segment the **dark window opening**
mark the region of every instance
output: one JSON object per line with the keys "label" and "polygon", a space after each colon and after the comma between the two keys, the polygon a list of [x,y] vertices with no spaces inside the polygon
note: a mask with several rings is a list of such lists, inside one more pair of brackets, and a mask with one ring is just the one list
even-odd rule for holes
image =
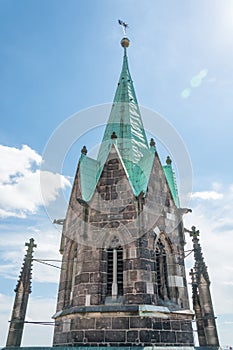
{"label": "dark window opening", "polygon": [[167,260],[165,248],[161,241],[159,240],[157,245],[156,252],[156,264],[157,284],[157,289],[159,298],[164,300],[168,298],[169,298],[169,292],[168,277]]}
{"label": "dark window opening", "polygon": [[118,290],[118,295],[123,295],[123,249],[121,248],[120,247],[117,251],[117,272]]}
{"label": "dark window opening", "polygon": [[113,249],[108,249],[107,252],[107,294],[109,297],[112,293],[112,289],[113,275]]}

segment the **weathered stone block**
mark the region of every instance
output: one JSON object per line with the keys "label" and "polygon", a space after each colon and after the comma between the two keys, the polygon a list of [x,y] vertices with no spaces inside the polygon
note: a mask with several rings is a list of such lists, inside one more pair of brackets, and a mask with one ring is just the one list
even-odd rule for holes
{"label": "weathered stone block", "polygon": [[163,320],[162,325],[163,325],[163,329],[166,330],[170,330],[171,328],[171,324],[169,320],[167,320],[169,321]]}
{"label": "weathered stone block", "polygon": [[135,285],[136,292],[142,293],[146,293],[146,283],[144,282],[136,282]]}
{"label": "weathered stone block", "polygon": [[192,325],[190,320],[190,322],[186,321],[182,322],[181,320],[181,330],[186,331],[192,331]]}
{"label": "weathered stone block", "polygon": [[193,342],[193,332],[178,332],[176,333],[177,341],[178,342],[184,344],[192,344]]}
{"label": "weathered stone block", "polygon": [[125,342],[126,338],[126,332],[124,331],[114,331],[106,330],[105,333],[105,341],[107,342],[111,342],[116,343]]}
{"label": "weathered stone block", "polygon": [[97,265],[95,264],[92,263],[94,262],[85,262],[87,263],[83,264],[83,272],[93,272],[97,270]]}
{"label": "weathered stone block", "polygon": [[133,281],[137,281],[137,271],[130,271],[130,280]]}
{"label": "weathered stone block", "polygon": [[103,318],[96,318],[96,329],[111,329],[112,327],[112,321],[110,317],[105,317]]}
{"label": "weathered stone block", "polygon": [[125,330],[129,329],[129,318],[127,317],[119,317],[115,318],[116,317],[112,318],[112,328],[115,329],[125,329]]}
{"label": "weathered stone block", "polygon": [[176,339],[175,332],[169,331],[161,331],[161,342],[164,343],[172,344],[176,342]]}
{"label": "weathered stone block", "polygon": [[131,317],[130,320],[130,328],[145,328],[149,329],[147,328],[152,328],[152,323],[151,318],[147,317]]}
{"label": "weathered stone block", "polygon": [[95,319],[93,318],[80,318],[79,321],[78,328],[81,329],[93,329],[95,324]]}
{"label": "weathered stone block", "polygon": [[71,332],[69,337],[68,338],[69,342],[82,342],[84,337],[84,332],[82,331],[74,331],[76,332]]}
{"label": "weathered stone block", "polygon": [[89,281],[89,273],[83,273],[81,274],[76,276],[75,280],[75,284],[84,283],[88,283]]}
{"label": "weathered stone block", "polygon": [[153,329],[161,330],[162,328],[162,324],[161,320],[159,320],[153,319],[152,321],[152,325]]}
{"label": "weathered stone block", "polygon": [[180,321],[179,320],[175,321],[177,320],[172,320],[171,322],[171,326],[172,330],[180,330],[181,328]]}
{"label": "weathered stone block", "polygon": [[135,330],[131,331],[133,330],[127,332],[127,342],[136,343],[138,340],[139,335],[137,330]]}
{"label": "weathered stone block", "polygon": [[94,331],[90,330],[92,331],[85,331],[85,336],[87,340],[87,342],[93,342],[97,343],[99,342],[103,342],[104,336],[104,331],[100,330],[92,330]]}
{"label": "weathered stone block", "polygon": [[141,330],[139,333],[140,341],[143,343],[153,343],[160,342],[160,336],[159,332],[151,330]]}

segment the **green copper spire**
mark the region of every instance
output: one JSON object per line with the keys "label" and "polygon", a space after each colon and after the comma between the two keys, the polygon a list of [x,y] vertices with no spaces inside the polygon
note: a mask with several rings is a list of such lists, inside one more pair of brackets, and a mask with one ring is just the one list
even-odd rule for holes
{"label": "green copper spire", "polygon": [[101,165],[104,163],[109,152],[109,148],[113,141],[110,136],[114,133],[117,137],[115,143],[117,148],[132,181],[132,179],[134,166],[138,163],[143,156],[147,155],[149,150],[146,136],[142,121],[140,112],[132,80],[129,69],[127,55],[127,48],[129,45],[129,39],[125,37],[121,41],[124,51],[123,64],[111,111],[99,152],[98,159]]}
{"label": "green copper spire", "polygon": [[[82,148],[80,162],[80,170],[81,188],[82,196],[85,201],[90,201],[100,177],[111,149],[114,146],[123,164],[133,191],[134,195],[138,196],[142,193],[146,194],[152,167],[156,151],[155,143],[152,139],[149,148],[133,84],[129,69],[127,54],[127,49],[129,46],[130,41],[125,35],[121,41],[121,45],[124,51],[123,62],[122,68],[115,95],[110,114],[105,130],[98,154],[97,161],[86,156],[86,148]],[[170,163],[162,168],[163,169],[174,200],[176,205],[179,206],[179,201],[173,171]]]}

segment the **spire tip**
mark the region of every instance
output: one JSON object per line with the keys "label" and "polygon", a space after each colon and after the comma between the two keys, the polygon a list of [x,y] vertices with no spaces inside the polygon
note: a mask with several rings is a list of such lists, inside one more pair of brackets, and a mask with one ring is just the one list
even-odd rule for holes
{"label": "spire tip", "polygon": [[125,37],[123,38],[122,38],[121,42],[121,46],[124,48],[128,48],[130,44],[130,40],[126,37]]}

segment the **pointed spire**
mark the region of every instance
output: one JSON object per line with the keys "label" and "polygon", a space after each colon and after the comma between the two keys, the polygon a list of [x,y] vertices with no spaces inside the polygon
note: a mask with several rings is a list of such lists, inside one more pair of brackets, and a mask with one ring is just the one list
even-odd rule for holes
{"label": "pointed spire", "polygon": [[192,226],[191,231],[189,231],[190,237],[192,237],[193,246],[195,262],[195,268],[196,272],[197,284],[201,283],[200,282],[201,274],[203,275],[207,283],[210,284],[209,274],[208,273],[207,268],[202,252],[201,246],[199,240],[199,231],[198,229],[197,231],[195,226]]}
{"label": "pointed spire", "polygon": [[12,314],[7,340],[6,347],[19,347],[21,344],[22,337],[26,312],[28,301],[29,294],[31,293],[32,264],[33,258],[33,250],[36,246],[32,237],[29,242],[24,245],[28,247],[22,267],[17,284],[15,290],[16,293],[15,298]]}
{"label": "pointed spire", "polygon": [[196,230],[196,226],[192,226],[191,231],[186,230],[192,238],[194,255],[195,263],[194,269],[194,273],[192,277],[192,284],[193,290],[196,294],[193,295],[194,308],[196,317],[198,334],[199,340],[200,345],[203,345],[219,347],[219,343],[217,329],[211,295],[210,290],[210,281],[209,276],[205,262],[203,256],[201,246],[199,240],[199,230]]}
{"label": "pointed spire", "polygon": [[124,50],[123,63],[121,72],[116,91],[111,111],[99,152],[98,157],[100,164],[104,163],[107,157],[109,150],[109,146],[111,143],[111,135],[115,132],[117,136],[117,147],[127,169],[131,173],[133,164],[137,164],[140,160],[149,150],[148,143],[142,121],[140,112],[128,64],[127,52],[127,48],[130,42],[128,38],[124,37],[121,41],[121,44]]}
{"label": "pointed spire", "polygon": [[[155,141],[152,139],[149,146],[144,128],[138,103],[129,69],[127,54],[127,49],[131,41],[126,36],[126,30],[128,24],[118,19],[119,24],[123,27],[124,36],[121,41],[121,45],[124,51],[122,68],[108,121],[105,129],[104,134],[99,150],[97,158],[95,161],[82,153],[80,158],[81,188],[83,198],[88,202],[94,193],[95,187],[98,182],[105,164],[113,146],[123,164],[133,191],[137,198],[141,192],[147,193],[147,187],[155,155],[157,156]],[[176,206],[179,207],[179,201],[175,178],[171,164],[167,164],[163,169]]]}
{"label": "pointed spire", "polygon": [[33,252],[33,248],[38,246],[35,243],[34,245],[34,240],[32,237],[29,242],[24,245],[28,247],[24,260],[19,277],[16,287],[14,291],[17,292],[18,292],[19,288],[22,283],[24,287],[24,291],[28,293],[31,293],[31,286],[32,270]]}
{"label": "pointed spire", "polygon": [[172,161],[170,157],[171,156],[167,156],[166,161],[166,165],[163,166],[163,169],[172,194],[173,200],[174,198],[175,203],[178,208],[180,207],[180,204],[179,199],[177,186],[175,174],[172,167]]}

